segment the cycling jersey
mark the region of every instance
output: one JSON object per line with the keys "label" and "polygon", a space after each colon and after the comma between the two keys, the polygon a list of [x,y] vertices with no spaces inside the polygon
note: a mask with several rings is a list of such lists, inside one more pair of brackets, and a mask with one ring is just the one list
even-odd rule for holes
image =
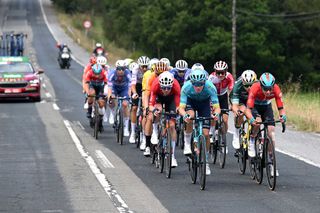
{"label": "cycling jersey", "polygon": [[271,95],[268,96],[263,92],[261,87],[260,82],[255,82],[250,89],[248,98],[247,102],[247,106],[252,109],[253,107],[254,109],[255,105],[267,105],[271,103],[271,99],[275,98],[276,104],[278,108],[279,109],[283,109],[282,93],[279,86],[276,83],[273,87],[273,91],[269,94]]}
{"label": "cycling jersey", "polygon": [[153,74],[152,72],[147,80],[146,86],[145,90],[147,91],[151,91],[152,84],[154,81],[158,76],[154,71]]}
{"label": "cycling jersey", "polygon": [[146,89],[147,83],[150,76],[153,72],[154,71],[149,70],[147,71],[143,74],[142,86],[142,90],[145,91]]}
{"label": "cycling jersey", "polygon": [[129,70],[127,69],[126,69],[123,76],[118,76],[116,72],[118,71],[114,70],[111,70],[108,75],[108,87],[114,89],[120,90],[122,89],[131,87],[131,75]]}
{"label": "cycling jersey", "polygon": [[224,79],[222,80],[217,76],[215,72],[214,72],[209,75],[209,79],[215,86],[217,90],[217,94],[220,96],[221,95],[223,95],[228,92],[226,91],[229,89],[230,92],[233,88],[234,84],[234,80],[232,74],[228,72],[226,72],[226,75]]}
{"label": "cycling jersey", "polygon": [[[153,106],[156,104],[156,100],[158,96],[164,96],[163,92],[162,91],[160,85],[158,77],[153,83],[151,89],[151,94],[149,104],[149,106]],[[174,96],[174,100],[176,107],[179,107],[180,99],[180,86],[177,80],[175,78],[174,81],[172,88],[170,92],[167,96]]]}
{"label": "cycling jersey", "polygon": [[219,103],[215,86],[208,80],[206,80],[205,84],[202,91],[200,93],[196,93],[192,84],[190,81],[185,82],[185,83],[181,90],[180,106],[186,106],[187,102],[188,99],[192,99],[198,101],[202,101],[208,99],[210,99],[211,103],[215,108],[218,107],[219,107]]}
{"label": "cycling jersey", "polygon": [[190,69],[185,70],[184,74],[181,78],[178,73],[178,69],[174,68],[169,71],[169,72],[173,74],[174,78],[178,81],[181,87],[182,87],[184,83],[187,79],[187,75],[186,74]]}
{"label": "cycling jersey", "polygon": [[230,99],[232,104],[242,104],[246,105],[246,104],[248,97],[248,92],[243,85],[243,83],[241,77],[239,77],[235,83],[235,84],[230,94]]}
{"label": "cycling jersey", "polygon": [[137,66],[135,66],[132,70],[132,85],[138,84],[142,84],[142,82],[144,75],[143,71],[140,68],[138,64]]}
{"label": "cycling jersey", "polygon": [[93,72],[91,68],[87,73],[85,77],[85,82],[87,82],[91,84],[89,85],[98,86],[105,85],[107,82],[107,77],[104,70],[99,74],[98,75]]}

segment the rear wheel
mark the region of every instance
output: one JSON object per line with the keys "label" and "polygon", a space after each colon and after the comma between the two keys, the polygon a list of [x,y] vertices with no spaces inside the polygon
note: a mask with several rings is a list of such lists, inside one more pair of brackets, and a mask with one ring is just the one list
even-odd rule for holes
{"label": "rear wheel", "polygon": [[100,122],[100,117],[98,113],[98,105],[96,102],[94,105],[94,111],[95,109],[94,116],[94,135],[95,139],[98,139],[99,126]]}
{"label": "rear wheel", "polygon": [[166,173],[166,177],[169,178],[171,177],[171,172],[172,166],[171,168],[172,162],[172,155],[171,138],[170,131],[168,130],[166,130],[166,138],[165,153],[165,157]]}
{"label": "rear wheel", "polygon": [[200,182],[200,189],[203,190],[205,189],[206,181],[206,141],[204,136],[202,134],[199,138],[200,149],[199,156],[200,161],[199,164]]}
{"label": "rear wheel", "polygon": [[267,153],[265,157],[266,172],[268,183],[270,190],[274,190],[276,186],[276,162],[275,151],[273,143],[267,137],[265,141],[266,145],[266,153]]}

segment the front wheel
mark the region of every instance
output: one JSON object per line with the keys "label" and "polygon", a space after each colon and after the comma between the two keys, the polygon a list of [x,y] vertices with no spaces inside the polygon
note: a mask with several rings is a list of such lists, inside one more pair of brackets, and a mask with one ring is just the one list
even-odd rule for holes
{"label": "front wheel", "polygon": [[197,156],[195,151],[194,142],[193,143],[194,139],[194,133],[192,133],[191,142],[191,150],[192,152],[190,158],[188,158],[189,166],[189,171],[191,179],[193,184],[195,184],[197,179]]}
{"label": "front wheel", "polygon": [[169,130],[166,130],[166,137],[165,142],[166,140],[166,145],[164,146],[165,148],[165,157],[166,173],[166,177],[169,178],[171,177],[171,172],[172,166],[171,168],[172,162],[172,154],[171,139],[171,135]]}
{"label": "front wheel", "polygon": [[255,163],[255,178],[257,183],[260,184],[262,183],[263,179],[263,166],[264,162],[263,159],[264,155],[263,144],[263,139],[261,137],[257,136],[257,138],[255,142],[256,156],[254,161]]}
{"label": "front wheel", "polygon": [[273,143],[268,139],[265,140],[266,146],[266,154],[265,159],[266,171],[267,179],[270,190],[274,190],[276,186],[276,162],[275,151]]}
{"label": "front wheel", "polygon": [[226,135],[222,133],[222,130],[220,130],[218,134],[218,156],[220,168],[223,169],[225,167],[226,157]]}
{"label": "front wheel", "polygon": [[239,140],[240,146],[239,150],[237,150],[238,154],[238,166],[241,174],[245,174],[246,168],[247,151],[247,143],[243,137],[243,134],[240,132],[239,136]]}
{"label": "front wheel", "polygon": [[94,126],[94,135],[95,139],[98,139],[99,126],[100,122],[100,117],[98,113],[98,104],[94,104],[94,111],[95,109],[94,116],[94,123],[95,121]]}
{"label": "front wheel", "polygon": [[200,182],[200,189],[203,190],[205,189],[206,183],[206,140],[204,136],[202,134],[199,138],[200,149],[199,156],[200,161],[199,164]]}

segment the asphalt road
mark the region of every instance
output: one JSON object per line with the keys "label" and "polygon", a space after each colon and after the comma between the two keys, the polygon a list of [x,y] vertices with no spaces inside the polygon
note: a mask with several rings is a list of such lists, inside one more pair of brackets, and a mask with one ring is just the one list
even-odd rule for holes
{"label": "asphalt road", "polygon": [[[56,42],[46,26],[37,0],[10,0],[0,2],[0,16],[3,21],[1,29],[25,29],[31,34],[28,52],[45,71],[42,82],[45,86],[42,93],[43,101],[38,103],[19,101],[1,102],[0,123],[0,212],[115,212],[119,211],[150,212],[267,212],[320,212],[320,172],[318,168],[277,152],[277,163],[280,175],[275,192],[269,191],[266,181],[261,185],[257,185],[248,175],[239,175],[236,160],[233,156],[233,150],[230,144],[225,169],[220,169],[215,165],[211,165],[212,175],[207,177],[207,186],[205,191],[200,190],[199,184],[192,185],[182,151],[177,149],[178,168],[172,169],[172,179],[166,179],[134,146],[127,143],[121,146],[116,143],[112,128],[107,125],[106,130],[97,141],[92,138],[92,131],[85,116],[85,112],[82,108],[84,99],[80,83],[83,68],[73,61],[70,70],[60,70],[56,59],[57,55]],[[83,147],[84,153],[79,152],[65,125],[67,121]],[[98,178],[100,174],[110,185],[110,194]],[[96,163],[99,171],[93,171],[88,161],[91,157]],[[101,156],[106,156],[114,167],[106,166]]]}

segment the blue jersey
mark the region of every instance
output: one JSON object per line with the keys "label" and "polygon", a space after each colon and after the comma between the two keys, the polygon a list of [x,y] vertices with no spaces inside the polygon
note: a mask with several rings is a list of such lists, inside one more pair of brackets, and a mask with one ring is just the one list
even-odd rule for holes
{"label": "blue jersey", "polygon": [[187,69],[184,74],[184,76],[180,77],[178,74],[178,70],[175,68],[174,68],[169,71],[169,72],[173,74],[175,79],[179,82],[180,86],[182,87],[182,86],[187,79],[187,75],[186,74],[190,72],[189,70],[191,69]]}
{"label": "blue jersey", "polygon": [[121,90],[126,88],[130,88],[131,86],[131,75],[130,70],[126,69],[123,76],[118,76],[116,72],[116,70],[111,70],[108,74],[108,87],[114,89]]}
{"label": "blue jersey", "polygon": [[187,99],[190,99],[198,101],[202,101],[208,99],[210,99],[211,104],[217,106],[219,105],[219,101],[217,95],[217,91],[215,87],[211,81],[206,80],[203,90],[199,93],[196,92],[191,82],[189,81],[185,82],[181,90],[180,105],[181,105],[185,106],[187,103]]}

